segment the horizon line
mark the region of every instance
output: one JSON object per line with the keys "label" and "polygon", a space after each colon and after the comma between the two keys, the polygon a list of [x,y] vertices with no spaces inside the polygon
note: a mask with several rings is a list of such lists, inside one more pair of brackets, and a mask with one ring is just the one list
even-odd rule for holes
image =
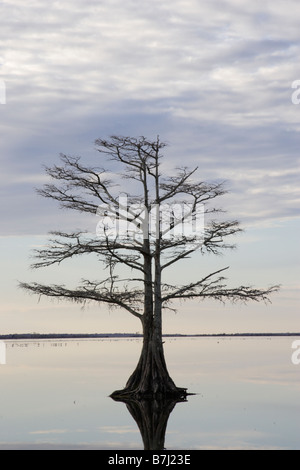
{"label": "horizon line", "polygon": [[[109,338],[113,337],[126,338],[132,337],[133,338],[143,338],[143,333],[14,333],[12,334],[6,334],[0,335],[0,340],[19,339],[64,339],[72,338],[76,339],[101,338]],[[300,336],[300,332],[257,332],[251,333],[204,333],[192,334],[170,333],[163,334],[162,337],[186,337],[184,338],[193,337],[243,337],[250,336],[255,337],[260,336]]]}

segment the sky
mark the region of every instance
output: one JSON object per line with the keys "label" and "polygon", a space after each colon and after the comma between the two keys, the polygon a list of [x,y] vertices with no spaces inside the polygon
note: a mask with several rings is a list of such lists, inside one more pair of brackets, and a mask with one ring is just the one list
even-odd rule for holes
{"label": "sky", "polygon": [[220,257],[200,257],[199,253],[168,275],[184,282],[187,274],[193,278],[229,265],[228,280],[230,285],[248,284],[263,288],[280,283],[281,291],[273,295],[269,305],[253,303],[246,306],[192,301],[177,305],[177,313],[165,312],[164,331],[168,333],[292,332],[300,331],[299,294],[299,180],[300,106],[297,80],[300,80],[300,4],[296,0],[276,1],[240,0],[152,0],[148,2],[133,0],[87,0],[37,1],[5,0],[1,2],[0,37],[0,153],[1,163],[0,186],[0,251],[1,261],[0,284],[0,333],[51,332],[135,332],[141,330],[139,321],[127,312],[108,310],[105,306],[91,305],[86,308],[64,302],[56,303],[29,295],[18,288],[18,281],[68,284],[89,276],[101,279],[103,267],[87,257],[67,262],[59,267],[32,271],[30,267],[32,250],[45,244],[50,230],[96,229],[97,216],[82,217],[59,209],[56,203],[38,196],[33,188],[40,187],[47,181],[43,166],[58,163],[60,153],[79,156],[88,162],[99,163],[99,154],[95,149],[94,140],[115,135],[157,137],[169,144],[163,153],[170,171],[183,163],[190,167],[198,166],[199,181],[226,180],[229,193],[220,202],[232,218],[240,220],[244,233],[236,237],[237,249]]}

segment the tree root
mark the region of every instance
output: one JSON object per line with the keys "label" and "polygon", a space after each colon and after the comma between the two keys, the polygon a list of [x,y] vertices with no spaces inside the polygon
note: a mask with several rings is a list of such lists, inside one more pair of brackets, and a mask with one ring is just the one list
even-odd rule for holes
{"label": "tree root", "polygon": [[145,400],[168,399],[172,399],[185,401],[187,396],[192,394],[187,392],[187,388],[180,388],[176,387],[176,389],[169,390],[161,392],[161,391],[156,392],[150,391],[143,391],[136,389],[125,388],[121,390],[116,390],[109,396],[116,401],[120,400],[121,401],[128,399]]}

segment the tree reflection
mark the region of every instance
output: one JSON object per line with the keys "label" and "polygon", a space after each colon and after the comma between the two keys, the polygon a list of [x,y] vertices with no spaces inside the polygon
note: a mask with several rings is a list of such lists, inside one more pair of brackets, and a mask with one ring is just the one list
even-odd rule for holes
{"label": "tree reflection", "polygon": [[178,399],[165,398],[147,399],[117,398],[111,397],[116,401],[125,403],[130,413],[137,424],[141,434],[144,446],[144,450],[160,450],[164,449],[165,437],[166,430],[169,417],[178,402],[186,402],[186,398]]}

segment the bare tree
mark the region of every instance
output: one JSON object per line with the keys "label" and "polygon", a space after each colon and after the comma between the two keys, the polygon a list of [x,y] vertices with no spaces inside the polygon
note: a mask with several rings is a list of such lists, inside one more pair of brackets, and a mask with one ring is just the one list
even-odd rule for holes
{"label": "bare tree", "polygon": [[[245,286],[234,288],[227,287],[223,274],[228,267],[219,269],[181,286],[166,283],[162,277],[166,271],[198,250],[203,254],[208,253],[218,254],[227,249],[232,249],[234,245],[226,241],[241,230],[236,220],[222,220],[222,211],[211,204],[214,200],[226,193],[223,183],[194,182],[196,169],[179,168],[175,176],[162,176],[161,171],[162,151],[166,144],[157,139],[152,142],[143,137],[137,138],[112,136],[109,140],[96,140],[96,147],[100,154],[117,163],[123,168],[122,176],[129,181],[132,188],[131,194],[125,193],[120,197],[120,189],[108,176],[108,172],[101,167],[84,166],[80,158],[61,155],[61,166],[46,167],[46,172],[54,182],[37,191],[40,195],[59,201],[61,207],[85,213],[98,214],[100,218],[96,235],[91,235],[87,231],[69,233],[53,232],[48,246],[35,251],[36,262],[32,267],[37,268],[58,264],[77,255],[92,254],[104,261],[108,274],[106,279],[95,281],[85,279],[77,289],[70,289],[62,285],[44,285],[37,283],[20,283],[21,287],[33,293],[82,303],[94,301],[125,309],[141,321],[143,330],[143,345],[140,358],[136,368],[127,383],[125,389],[114,392],[113,396],[126,397],[168,396],[181,397],[186,396],[186,389],[177,387],[169,375],[164,356],[162,336],[162,313],[164,308],[171,308],[172,301],[179,299],[215,299],[221,301],[269,301],[269,294],[277,290],[278,286],[262,289]],[[205,227],[201,230],[196,226],[196,231],[190,230],[200,213],[205,214]],[[130,269],[130,274],[124,278],[117,272],[120,267]],[[182,230],[183,222],[189,229],[187,233]]]}

